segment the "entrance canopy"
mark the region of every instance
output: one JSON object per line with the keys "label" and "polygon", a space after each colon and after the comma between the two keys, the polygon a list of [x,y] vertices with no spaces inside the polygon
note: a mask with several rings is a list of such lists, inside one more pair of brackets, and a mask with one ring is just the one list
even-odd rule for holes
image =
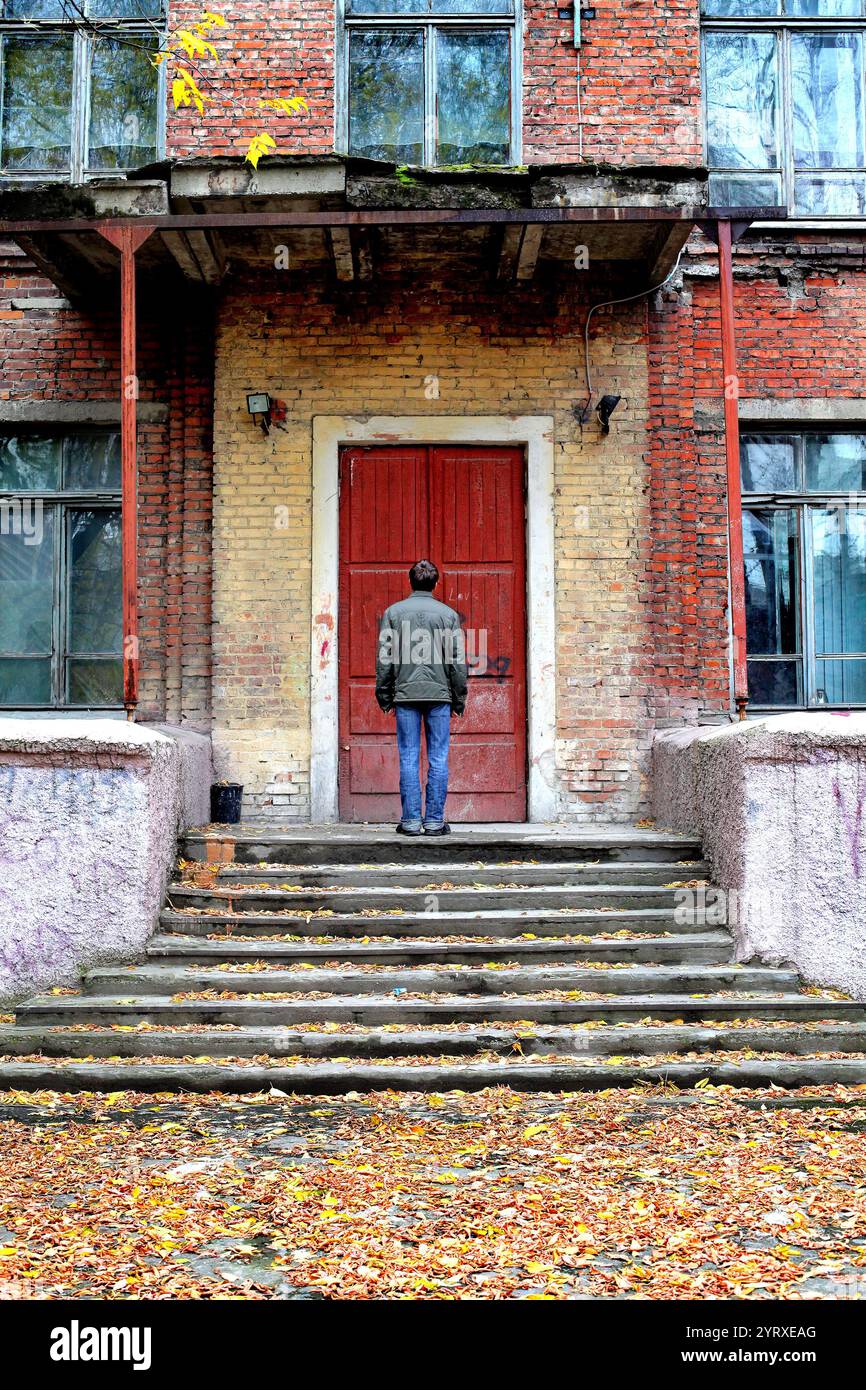
{"label": "entrance canopy", "polygon": [[[347,287],[389,272],[419,276],[444,264],[457,283],[508,286],[530,282],[541,265],[582,270],[619,266],[628,297],[646,294],[666,279],[695,225],[707,228],[719,244],[731,600],[736,703],[742,716],[746,706],[745,628],[731,244],[753,219],[778,218],[778,209],[713,209],[705,206],[706,170],[677,167],[533,166],[529,169],[418,169],[350,158],[272,157],[257,171],[239,158],[167,162],[145,168],[122,180],[99,180],[83,186],[52,185],[10,188],[0,194],[0,235],[11,236],[64,295],[91,308],[103,294],[113,297],[119,268],[121,313],[121,387],[136,378],[136,285],[155,281],[203,289],[219,285],[228,267],[310,270]],[[136,406],[134,392],[121,389],[124,646],[124,702],[131,719],[138,699]]]}
{"label": "entrance canopy", "polygon": [[[239,159],[166,161],[119,180],[100,180],[87,185],[8,188],[0,194],[0,230],[14,237],[46,275],[72,300],[90,297],[118,270],[117,250],[98,234],[95,223],[121,219],[154,230],[135,258],[139,277],[177,275],[190,284],[218,286],[229,264],[274,268],[277,244],[293,271],[319,271],[341,282],[369,279],[380,273],[421,269],[430,258],[501,283],[532,280],[538,266],[613,263],[634,271],[635,288],[664,280],[696,222],[715,216],[706,205],[705,171],[671,166],[638,166],[627,170],[589,166],[534,166],[530,169],[423,170],[357,159],[301,156],[269,159],[258,171]],[[770,214],[757,208],[747,218]]]}

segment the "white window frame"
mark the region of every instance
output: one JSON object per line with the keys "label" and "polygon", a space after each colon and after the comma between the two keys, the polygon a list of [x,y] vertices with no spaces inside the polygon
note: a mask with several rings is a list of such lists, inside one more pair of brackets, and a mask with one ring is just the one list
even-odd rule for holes
{"label": "white window frame", "polygon": [[[783,653],[776,655],[747,652],[747,662],[776,663],[800,661],[802,699],[799,704],[773,705],[750,701],[750,710],[779,713],[800,710],[861,710],[866,706],[857,702],[835,703],[818,699],[817,664],[819,660],[857,661],[864,658],[859,652],[817,652],[814,604],[814,558],[811,526],[806,512],[812,509],[839,509],[847,525],[847,509],[866,510],[866,491],[856,489],[845,492],[830,489],[809,491],[799,487],[790,492],[765,492],[749,490],[742,489],[742,511],[793,511],[797,527],[799,572],[796,589],[800,631],[800,652],[793,654]],[[805,447],[808,436],[863,433],[854,425],[801,425],[788,428],[767,422],[761,425],[741,424],[740,434],[743,442],[755,438],[770,438],[792,444],[798,471],[798,481],[805,481]]]}
{"label": "white window frame", "polygon": [[[122,708],[122,700],[109,704],[75,704],[68,697],[70,660],[122,659],[121,654],[70,652],[68,645],[70,623],[71,571],[69,548],[68,516],[75,510],[114,512],[121,518],[122,500],[120,485],[109,488],[66,488],[62,475],[58,488],[40,487],[31,490],[11,491],[0,487],[0,502],[29,502],[42,505],[53,512],[53,547],[52,650],[50,654],[51,700],[42,704],[0,704],[0,716],[17,711],[31,711],[37,713],[94,711],[111,711]],[[35,435],[50,435],[62,444],[75,437],[113,438],[120,442],[119,429],[96,426],[82,426],[77,428],[0,425],[0,437]],[[3,660],[49,659],[42,653],[4,653]]]}
{"label": "white window frame", "polygon": [[[851,213],[838,215],[795,210],[794,185],[795,172],[801,176],[816,172],[827,174],[863,174],[866,180],[866,155],[863,166],[855,169],[842,167],[814,171],[794,168],[790,58],[790,34],[796,31],[833,33],[856,32],[863,34],[866,45],[866,0],[861,16],[798,16],[782,14],[757,16],[747,14],[726,16],[701,15],[701,64],[703,137],[704,160],[710,175],[735,177],[739,174],[781,178],[781,203],[777,206],[791,217],[831,223],[853,217],[858,219],[862,214]],[[718,31],[742,34],[773,32],[776,39],[777,67],[777,96],[776,125],[779,142],[780,162],[777,169],[721,168],[708,164],[708,100],[705,53],[705,38],[708,33]],[[866,80],[861,100],[866,108]]]}
{"label": "white window frame", "polygon": [[[161,0],[161,16],[148,18],[90,16],[91,0],[70,0],[70,19],[4,19],[0,3],[0,40],[8,34],[31,37],[73,35],[73,53],[70,132],[70,166],[68,170],[8,169],[3,162],[2,130],[3,54],[0,42],[0,183],[50,182],[80,184],[99,178],[122,177],[124,169],[88,169],[85,157],[88,136],[91,59],[96,37],[88,32],[82,18],[99,27],[99,35],[109,38],[116,35],[148,37],[157,33],[161,39],[165,35],[167,0]],[[156,85],[157,115],[157,146],[153,157],[155,162],[164,156],[166,133],[166,65],[162,64],[154,73]],[[75,17],[76,8],[84,13]],[[142,53],[141,62],[147,61]]]}
{"label": "white window frame", "polygon": [[414,29],[425,31],[424,76],[424,148],[423,167],[435,168],[436,132],[436,108],[435,29],[457,31],[507,29],[511,35],[511,60],[510,64],[511,104],[510,154],[508,162],[498,167],[509,168],[522,163],[522,99],[523,31],[522,0],[513,0],[513,13],[484,15],[444,13],[361,16],[347,15],[346,0],[336,0],[337,20],[335,50],[336,63],[335,150],[344,155],[349,155],[349,35],[352,29]]}

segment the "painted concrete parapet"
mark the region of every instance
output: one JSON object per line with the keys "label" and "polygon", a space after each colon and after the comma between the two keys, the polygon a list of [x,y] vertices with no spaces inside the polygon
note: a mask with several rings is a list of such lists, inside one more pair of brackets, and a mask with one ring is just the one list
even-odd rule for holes
{"label": "painted concrete parapet", "polygon": [[[737,893],[726,895],[739,959],[792,964],[813,984],[838,988],[866,1000],[866,714],[791,713],[715,728],[676,729],[657,734],[653,748],[654,810],[658,827],[696,830],[702,836],[714,884]],[[711,896],[706,902],[709,926],[718,915]]]}
{"label": "painted concrete parapet", "polygon": [[156,926],[180,828],[207,822],[211,765],[209,737],[163,726],[160,730],[113,719],[0,718],[0,1001],[8,1002],[40,989],[76,983],[82,967],[137,956]]}

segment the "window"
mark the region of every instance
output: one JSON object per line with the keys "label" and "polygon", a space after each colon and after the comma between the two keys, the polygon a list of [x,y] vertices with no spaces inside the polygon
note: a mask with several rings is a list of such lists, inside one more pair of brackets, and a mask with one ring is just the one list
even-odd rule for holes
{"label": "window", "polygon": [[866,52],[866,0],[702,0],[707,163],[710,169],[710,202],[715,206],[785,206],[792,214],[825,217],[866,216],[866,153],[864,91]]}
{"label": "window", "polygon": [[518,17],[516,0],[344,0],[343,68],[346,148],[353,155],[417,165],[507,165],[518,161]]}
{"label": "window", "polygon": [[749,700],[758,707],[866,706],[866,434],[808,433],[743,436],[741,447]]}
{"label": "window", "polygon": [[0,0],[0,175],[20,179],[60,179],[79,182],[89,176],[133,168],[155,159],[161,147],[162,102],[160,72],[150,63],[148,53],[158,47],[162,30],[163,0]]}
{"label": "window", "polygon": [[0,707],[26,708],[109,707],[122,704],[122,653],[120,443],[118,434],[93,433],[68,436],[33,434],[0,437]]}

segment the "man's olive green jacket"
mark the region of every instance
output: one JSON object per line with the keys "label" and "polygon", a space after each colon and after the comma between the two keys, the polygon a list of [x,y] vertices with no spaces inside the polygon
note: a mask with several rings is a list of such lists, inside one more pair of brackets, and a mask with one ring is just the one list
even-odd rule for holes
{"label": "man's olive green jacket", "polygon": [[426,591],[414,590],[410,596],[392,605],[385,611],[380,625],[376,672],[376,697],[381,709],[388,713],[396,704],[423,702],[450,703],[455,714],[463,714],[467,696],[467,676],[465,642],[458,614]]}

